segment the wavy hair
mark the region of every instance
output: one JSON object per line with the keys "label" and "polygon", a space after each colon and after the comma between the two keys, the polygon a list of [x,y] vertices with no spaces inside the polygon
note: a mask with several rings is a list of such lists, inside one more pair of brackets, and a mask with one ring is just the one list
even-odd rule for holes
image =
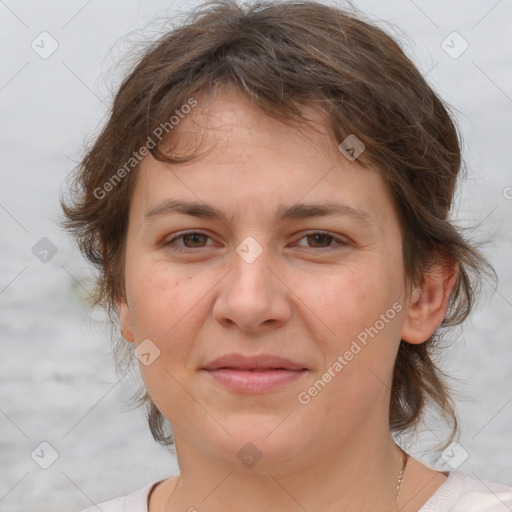
{"label": "wavy hair", "polygon": [[[241,5],[233,0],[206,2],[193,11],[182,22],[147,45],[142,56],[117,89],[108,119],[74,172],[73,184],[67,197],[60,197],[65,219],[61,224],[74,235],[80,250],[99,270],[92,304],[106,308],[114,330],[118,326],[117,301],[125,299],[124,266],[129,203],[133,190],[138,166],[123,173],[120,169],[148,140],[155,130],[169,121],[169,117],[199,93],[213,94],[220,87],[234,87],[265,113],[284,122],[308,122],[303,107],[311,107],[323,115],[337,144],[353,133],[365,144],[365,151],[356,161],[363,167],[373,164],[385,179],[398,213],[403,240],[404,273],[410,284],[419,285],[433,264],[443,261],[458,263],[458,276],[442,326],[423,344],[401,342],[394,369],[389,416],[390,431],[398,434],[417,426],[427,405],[434,404],[452,427],[448,444],[457,433],[457,418],[445,376],[434,360],[444,328],[462,323],[471,312],[483,274],[493,274],[493,269],[479,250],[449,218],[458,178],[463,174],[460,136],[447,104],[436,94],[393,37],[358,14],[312,1],[259,1]],[[146,404],[150,429],[156,441],[168,446],[173,444],[172,430],[146,391],[139,398],[139,404]],[[199,155],[174,155],[157,144],[148,150],[156,159],[178,165]],[[128,342],[113,334],[118,363],[129,360]],[[108,194],[98,192],[116,173],[122,177]],[[172,145],[173,135],[170,130],[166,138]]]}

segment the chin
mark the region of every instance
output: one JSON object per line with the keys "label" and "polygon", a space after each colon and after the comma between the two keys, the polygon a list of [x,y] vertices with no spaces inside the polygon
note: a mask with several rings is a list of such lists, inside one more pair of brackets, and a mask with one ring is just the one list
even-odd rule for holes
{"label": "chin", "polygon": [[222,439],[211,439],[210,444],[214,452],[214,456],[224,460],[226,464],[237,470],[245,468],[257,472],[274,469],[277,465],[295,461],[300,457],[304,449],[298,442],[296,431],[292,431],[289,426],[280,425],[282,418],[277,421],[273,417],[267,421],[240,421],[236,424],[231,424],[227,429],[233,437],[222,436]]}

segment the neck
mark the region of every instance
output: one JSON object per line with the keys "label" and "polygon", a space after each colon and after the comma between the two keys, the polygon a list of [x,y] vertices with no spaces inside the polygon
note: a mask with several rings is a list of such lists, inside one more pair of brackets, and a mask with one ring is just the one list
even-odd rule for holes
{"label": "neck", "polygon": [[245,468],[239,464],[217,460],[202,453],[184,437],[175,432],[176,449],[180,468],[180,477],[164,512],[173,512],[179,510],[200,510],[204,512],[228,512],[242,510],[249,512],[269,510],[320,512],[340,510],[362,512],[396,510],[395,502],[398,478],[401,467],[401,453],[387,431],[370,435],[362,429],[356,434],[352,434],[349,440],[336,446],[328,443],[320,451],[316,445],[304,450],[299,460],[277,461],[266,460],[264,455],[252,468]]}

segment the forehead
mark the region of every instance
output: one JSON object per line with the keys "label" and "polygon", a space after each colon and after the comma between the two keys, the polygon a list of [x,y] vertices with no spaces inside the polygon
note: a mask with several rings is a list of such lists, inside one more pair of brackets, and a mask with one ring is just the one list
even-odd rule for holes
{"label": "forehead", "polygon": [[221,157],[227,148],[232,154],[237,148],[242,151],[250,146],[272,149],[282,144],[286,139],[286,147],[281,151],[288,151],[288,158],[298,159],[300,155],[295,155],[288,150],[293,146],[302,146],[306,142],[305,150],[317,152],[324,150],[329,131],[326,121],[319,112],[308,106],[301,107],[303,114],[312,120],[311,126],[301,122],[272,117],[256,106],[247,96],[236,91],[231,87],[217,89],[213,94],[200,93],[196,97],[198,105],[188,114],[183,116],[169,134],[163,145],[175,154],[183,155],[205,149],[212,150],[214,157]]}
{"label": "forehead", "polygon": [[[139,172],[132,205],[140,216],[158,208],[167,199],[209,204],[219,216],[225,215],[224,221],[252,208],[275,220],[292,206],[300,203],[327,204],[343,204],[348,208],[362,213],[361,217],[377,218],[393,205],[384,181],[376,169],[362,167],[341,154],[324,118],[313,109],[305,110],[307,117],[313,121],[313,125],[289,125],[266,114],[244,96],[226,90],[213,97],[197,96],[198,104],[190,113],[183,117],[165,142],[163,149],[172,151],[173,156],[200,153],[200,157],[184,164],[175,165],[157,161],[150,155],[144,158],[139,167]],[[296,208],[295,218],[301,216]]]}

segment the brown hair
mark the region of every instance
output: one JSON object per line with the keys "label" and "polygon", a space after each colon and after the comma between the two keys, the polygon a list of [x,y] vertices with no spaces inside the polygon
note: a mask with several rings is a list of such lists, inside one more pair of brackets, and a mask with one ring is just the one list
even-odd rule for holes
{"label": "brown hair", "polygon": [[[358,15],[312,1],[263,1],[241,6],[232,1],[213,1],[199,7],[182,23],[149,45],[137,65],[123,81],[115,97],[109,119],[76,170],[69,200],[60,197],[65,219],[61,224],[72,232],[82,253],[100,270],[92,303],[107,308],[114,329],[118,324],[116,300],[124,298],[124,258],[129,202],[134,186],[140,150],[145,147],[157,159],[178,165],[198,155],[172,156],[172,147],[164,153],[159,144],[148,144],[160,127],[165,128],[166,140],[172,144],[172,124],[168,119],[200,93],[212,94],[218,87],[230,86],[246,96],[265,113],[284,122],[305,120],[303,107],[312,107],[325,117],[337,145],[352,133],[366,145],[357,162],[362,166],[375,165],[387,183],[399,215],[403,239],[404,270],[409,283],[420,284],[431,266],[441,260],[458,263],[459,272],[442,327],[458,325],[470,314],[482,275],[494,271],[479,251],[448,218],[461,165],[461,151],[457,128],[444,104],[391,36]],[[450,442],[457,432],[457,419],[444,376],[433,360],[443,329],[439,329],[430,339],[419,345],[401,342],[394,370],[390,408],[390,430],[398,434],[417,425],[427,404],[434,404],[451,425]],[[164,419],[146,391],[138,400],[148,405],[148,421],[154,438],[163,444],[173,444],[172,432],[165,433]],[[117,355],[131,356],[126,342],[117,335]]]}

